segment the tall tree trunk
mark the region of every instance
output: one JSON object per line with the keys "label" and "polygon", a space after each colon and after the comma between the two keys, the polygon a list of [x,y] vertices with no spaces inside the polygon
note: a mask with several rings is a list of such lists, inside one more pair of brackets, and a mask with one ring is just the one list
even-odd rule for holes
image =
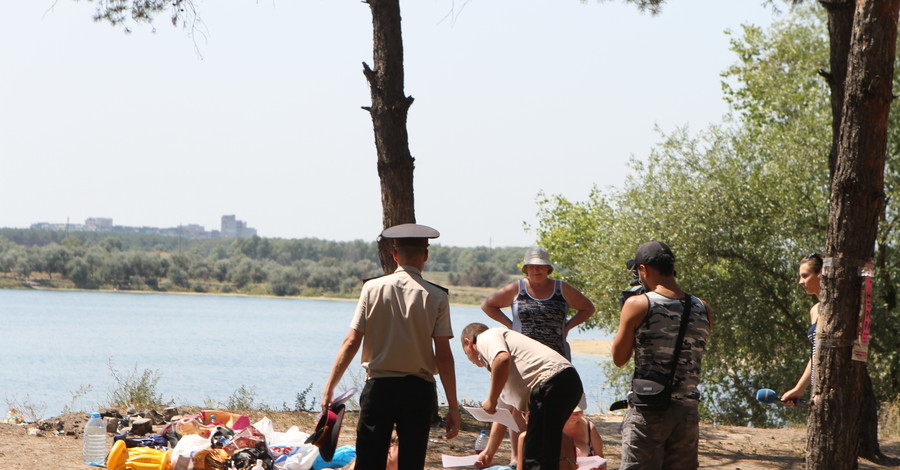
{"label": "tall tree trunk", "polygon": [[844,92],[847,70],[847,63],[850,47],[855,2],[851,0],[820,0],[827,13],[830,45],[829,49],[830,59],[829,63],[830,71],[819,71],[826,79],[831,92],[832,124],[832,146],[829,158],[829,181],[833,179],[838,150],[842,110],[844,98]]}
{"label": "tall tree trunk", "polygon": [[852,343],[856,336],[860,307],[860,267],[872,257],[884,199],[883,186],[888,117],[892,98],[892,83],[899,0],[858,0],[854,17],[839,135],[839,144],[831,187],[826,253],[831,257],[831,265],[823,274],[823,297],[818,324],[815,381],[810,406],[807,454],[807,468],[812,469],[856,469],[859,446],[860,397],[864,387],[865,365],[851,360]]}
{"label": "tall tree trunk", "polygon": [[[373,20],[373,69],[363,62],[364,74],[369,84],[372,102],[371,107],[364,107],[372,117],[378,162],[377,167],[381,185],[383,217],[383,229],[399,224],[415,222],[413,183],[414,159],[410,154],[406,124],[408,111],[414,99],[404,94],[403,49],[399,0],[368,0]],[[384,272],[389,273],[396,269],[389,240],[381,240],[379,244],[381,261]]]}

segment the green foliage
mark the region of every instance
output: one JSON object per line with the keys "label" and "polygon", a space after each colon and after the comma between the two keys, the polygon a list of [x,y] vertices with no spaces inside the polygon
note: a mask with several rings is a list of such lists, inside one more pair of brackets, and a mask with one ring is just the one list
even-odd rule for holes
{"label": "green foliage", "polygon": [[[315,239],[286,240],[255,237],[243,239],[186,240],[163,236],[119,233],[75,232],[69,233],[35,230],[0,229],[0,273],[6,273],[20,282],[37,282],[46,287],[76,287],[86,289],[111,288],[119,290],[238,293],[251,295],[266,294],[279,296],[318,295],[353,297],[357,295],[363,280],[382,275],[376,243],[360,241],[340,242]],[[523,248],[463,248],[434,245],[431,250],[427,271],[453,274],[462,285],[496,287],[507,281],[509,275],[518,273],[516,265],[524,252]]]}
{"label": "green foliage", "polygon": [[509,282],[510,276],[493,264],[488,262],[476,262],[463,272],[458,275],[451,275],[449,278],[452,284],[479,287],[499,287]]}
{"label": "green foliage", "polygon": [[[748,25],[731,44],[740,61],[724,73],[726,98],[733,109],[723,126],[713,126],[694,135],[680,128],[665,136],[644,162],[632,161],[634,172],[621,189],[602,191],[595,189],[586,201],[576,202],[557,196],[540,195],[539,240],[566,269],[560,274],[594,300],[598,310],[590,324],[615,331],[618,323],[618,295],[631,279],[623,264],[639,244],[652,238],[670,243],[678,258],[677,273],[682,288],[709,301],[714,315],[713,334],[703,366],[704,418],[714,422],[762,426],[802,419],[802,412],[785,407],[766,407],[754,401],[753,392],[759,388],[789,389],[796,381],[810,355],[805,337],[809,309],[814,302],[797,285],[797,267],[802,256],[823,249],[826,228],[828,184],[827,160],[831,144],[830,106],[827,86],[816,72],[827,64],[826,25],[808,8],[801,8],[766,31]],[[870,368],[878,397],[896,399],[898,391],[898,335],[892,281],[898,273],[896,219],[897,158],[889,158],[888,209],[878,251],[887,258],[880,273],[888,279],[877,287],[883,301],[875,306]],[[900,146],[899,128],[892,119],[891,152]],[[620,388],[631,371],[627,370],[610,375]]]}
{"label": "green foliage", "polygon": [[879,414],[879,426],[880,434],[884,436],[900,437],[900,400],[896,400],[884,404]]}
{"label": "green foliage", "polygon": [[132,371],[126,375],[116,369],[110,359],[109,368],[116,383],[116,387],[108,392],[108,405],[112,407],[120,407],[125,408],[133,406],[138,409],[144,409],[157,407],[166,404],[156,387],[160,378],[159,371],[146,369],[138,373],[136,364]]}
{"label": "green foliage", "polygon": [[257,403],[257,399],[258,399],[255,386],[247,386],[243,384],[229,396],[224,404],[225,409],[229,411],[239,410],[262,409],[268,408],[265,405]]}
{"label": "green foliage", "polygon": [[308,387],[301,392],[297,393],[293,409],[289,408],[286,403],[283,406],[283,411],[304,411],[311,412],[316,411],[316,398],[313,396],[310,402],[310,395],[312,391],[313,385],[311,382]]}

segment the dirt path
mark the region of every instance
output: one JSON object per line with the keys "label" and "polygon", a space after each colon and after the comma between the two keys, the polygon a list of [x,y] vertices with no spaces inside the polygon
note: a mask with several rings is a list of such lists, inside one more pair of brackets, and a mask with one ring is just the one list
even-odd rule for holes
{"label": "dirt path", "polygon": [[[758,429],[738,427],[701,425],[700,468],[753,470],[772,469],[791,470],[804,468],[805,429]],[[0,424],[0,467],[4,470],[18,469],[27,470],[85,470],[91,468],[81,463],[82,440],[79,434],[71,435],[45,433],[42,437],[28,436],[29,426]],[[434,429],[431,435],[427,468],[432,469],[441,468],[441,454],[450,454],[459,456],[473,454],[472,447],[481,425],[467,419],[459,436],[449,441],[444,439],[442,430]],[[596,424],[604,440],[604,452],[609,461],[609,470],[618,469],[620,416],[604,415],[591,415],[590,419]],[[247,412],[253,420],[266,416],[273,420],[276,430],[283,431],[291,425],[298,425],[302,431],[311,431],[315,418],[305,413],[269,413]],[[339,445],[354,444],[355,413],[347,413]],[[900,438],[882,439],[882,451],[893,456],[900,455]],[[508,464],[509,447],[505,442],[495,463]],[[877,469],[888,468],[864,460],[860,460],[860,469]]]}

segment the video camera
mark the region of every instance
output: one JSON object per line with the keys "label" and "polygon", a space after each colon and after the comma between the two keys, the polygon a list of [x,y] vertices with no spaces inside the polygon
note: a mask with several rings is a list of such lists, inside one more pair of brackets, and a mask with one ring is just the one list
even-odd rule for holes
{"label": "video camera", "polygon": [[640,282],[638,273],[635,265],[635,261],[633,258],[625,261],[626,268],[632,273],[633,279],[629,284],[630,288],[621,292],[619,300],[620,310],[624,303],[629,297],[645,293],[646,291]]}

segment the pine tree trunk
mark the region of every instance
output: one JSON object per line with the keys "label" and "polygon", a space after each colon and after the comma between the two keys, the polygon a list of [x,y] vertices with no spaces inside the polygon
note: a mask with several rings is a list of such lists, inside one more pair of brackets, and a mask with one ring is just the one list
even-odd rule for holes
{"label": "pine tree trunk", "polygon": [[[832,122],[833,139],[829,158],[829,181],[833,181],[840,137],[841,116],[844,99],[845,82],[855,6],[854,0],[820,0],[820,3],[827,11],[830,45],[830,68],[829,72],[819,71],[827,80],[831,92]],[[859,456],[877,462],[892,461],[881,453],[878,438],[878,403],[866,368],[863,374],[864,385],[863,394],[859,397],[861,404],[859,446]],[[882,276],[887,274],[883,260],[876,269]],[[888,289],[893,289],[893,285],[888,281],[881,284]],[[883,250],[879,250],[879,256],[883,257]]]}
{"label": "pine tree trunk", "polygon": [[[413,101],[413,97],[407,97],[404,92],[403,48],[399,0],[368,0],[373,20],[373,69],[363,62],[364,72],[370,87],[372,106],[363,108],[369,111],[372,118],[378,162],[377,167],[381,185],[383,217],[383,227],[387,228],[398,224],[415,222],[413,182],[414,159],[410,153],[406,126],[408,110]],[[385,273],[393,272],[396,266],[392,256],[392,248],[388,240],[381,240],[379,244],[382,266]]]}
{"label": "pine tree trunk", "polygon": [[834,174],[838,150],[842,108],[844,99],[844,89],[847,71],[847,66],[853,22],[854,6],[853,0],[820,0],[827,13],[830,45],[829,50],[829,64],[830,68],[829,72],[819,71],[827,80],[831,92],[832,122],[832,146],[829,158],[829,175],[831,180]]}
{"label": "pine tree trunk", "polygon": [[811,399],[808,430],[807,467],[813,469],[856,469],[860,432],[860,397],[863,393],[865,366],[851,359],[852,343],[856,336],[860,307],[860,269],[873,255],[879,220],[882,216],[884,198],[883,187],[888,118],[892,96],[892,83],[899,0],[858,0],[854,17],[834,174],[832,178],[826,251],[832,263],[823,273],[823,296],[818,323],[815,382]]}

